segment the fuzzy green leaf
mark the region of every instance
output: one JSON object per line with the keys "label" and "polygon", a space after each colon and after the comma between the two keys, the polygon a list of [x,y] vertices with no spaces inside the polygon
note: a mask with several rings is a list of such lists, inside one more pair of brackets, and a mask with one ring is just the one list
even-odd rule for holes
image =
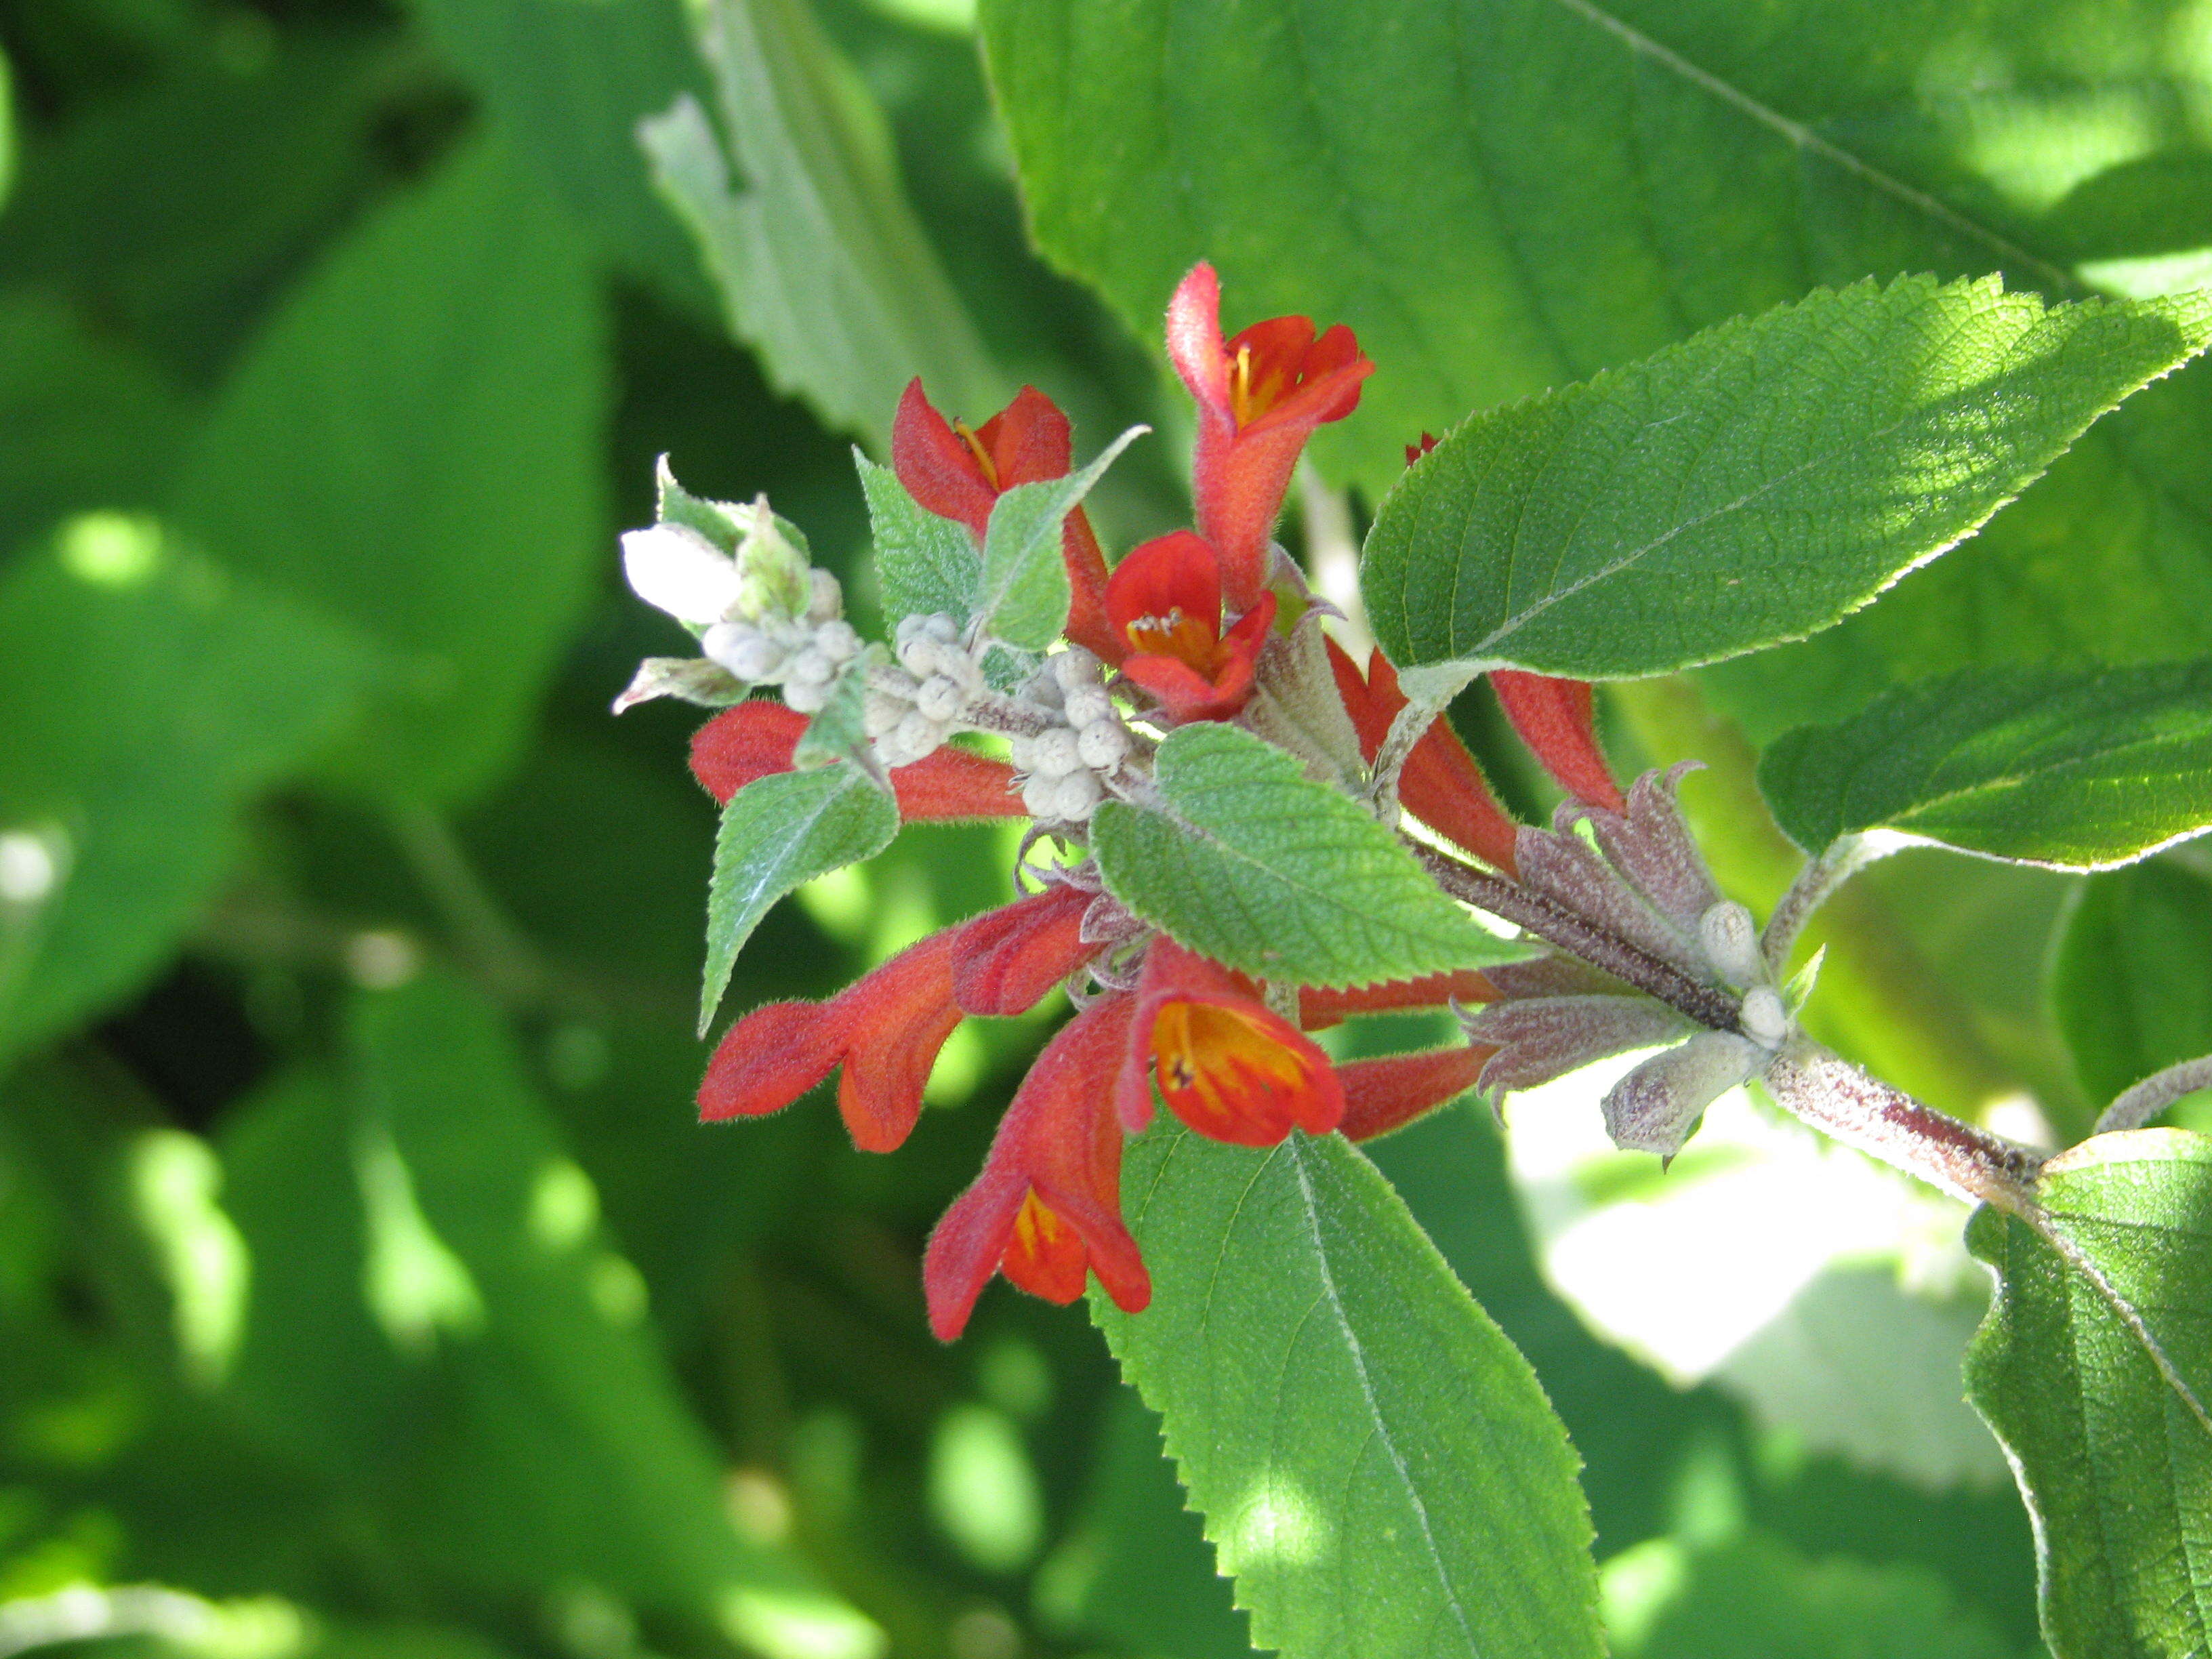
{"label": "fuzzy green leaf", "polygon": [[708,115],[690,94],[640,129],[660,189],[697,238],[734,333],[756,350],[778,390],[804,397],[831,427],[866,434],[880,452],[902,387],[918,372],[945,407],[985,410],[1002,403],[1001,380],[927,242],[902,190],[883,113],[801,0],[713,0],[698,9],[703,46],[717,82],[717,116],[729,138],[735,173]]}
{"label": "fuzzy green leaf", "polygon": [[1148,428],[1139,426],[1126,430],[1085,467],[1065,477],[1014,485],[1000,495],[993,507],[983,545],[981,573],[975,605],[988,635],[1020,650],[1042,651],[1058,637],[1066,623],[1071,601],[1071,586],[1062,555],[1062,523],[1123,450]]}
{"label": "fuzzy green leaf", "polygon": [[1529,1364],[1462,1287],[1371,1164],[1340,1138],[1293,1135],[1272,1150],[1227,1147],[1165,1122],[1133,1146],[1123,1181],[1126,1209],[1154,1279],[1152,1305],[1131,1317],[1094,1295],[1091,1309],[1126,1374],[1164,1421],[1168,1449],[1252,1624],[1254,1643],[1295,1659],[1407,1654],[1435,1659],[1521,1655],[1565,1659],[1601,1653],[1588,1510],[1577,1480],[1577,1460]]}
{"label": "fuzzy green leaf", "polygon": [[946,613],[964,624],[972,611],[981,577],[982,556],[964,525],[933,514],[915,501],[892,470],[871,461],[856,447],[854,453],[866,501],[885,616],[894,622],[912,614]]}
{"label": "fuzzy green leaf", "polygon": [[1520,959],[1527,950],[1488,933],[1431,884],[1407,848],[1359,805],[1336,790],[1307,778],[1296,759],[1237,727],[1201,722],[1173,732],[1158,751],[1155,775],[1166,810],[1154,811],[1110,801],[1099,809],[1092,841],[1107,886],[1123,904],[1192,949],[1252,975],[1303,985],[1355,985]]}
{"label": "fuzzy green leaf", "polygon": [[249,350],[202,429],[183,482],[179,515],[221,562],[354,624],[389,654],[381,703],[339,764],[350,786],[404,798],[449,798],[482,788],[527,732],[539,693],[606,556],[599,452],[605,378],[599,295],[570,216],[495,142],[477,141],[363,222],[292,297]]}
{"label": "fuzzy green leaf", "polygon": [[2095,1137],[2045,1164],[2038,1194],[2057,1224],[2139,1313],[2183,1385],[2178,1388],[2087,1277],[2019,1220],[1984,1208],[1969,1224],[1968,1245],[1998,1273],[1997,1297],[1966,1358],[1968,1395],[2006,1446],[2037,1524],[2044,1631],[2057,1659],[2181,1659],[2212,1645],[2212,1434],[2201,1402],[2212,1396],[2212,1140],[2179,1130],[2152,1129]]}
{"label": "fuzzy green leaf", "polygon": [[770,907],[807,880],[875,855],[890,842],[900,824],[896,805],[890,795],[848,764],[835,763],[809,770],[769,775],[744,786],[722,809],[708,902],[708,946],[699,1025],[702,1036],[710,1026],[742,946]]}
{"label": "fuzzy green leaf", "polygon": [[2067,867],[2095,868],[2130,861],[2165,843],[2212,826],[2212,661],[2078,674],[2020,668],[1974,671],[1890,691],[1841,726],[1799,728],[1778,739],[1762,757],[1759,783],[1782,827],[1802,848],[1817,853],[1842,835],[1882,828],[1993,857]]}
{"label": "fuzzy green leaf", "polygon": [[2093,1103],[2100,1105],[2155,1072],[2212,1051],[2212,882],[2162,859],[2097,876],[2082,884],[2067,916],[2051,966],[2051,1004],[2082,1085]]}
{"label": "fuzzy green leaf", "polygon": [[1908,277],[1883,289],[1867,283],[1716,328],[1645,361],[1473,419],[1451,434],[1384,499],[1367,542],[1361,583],[1379,641],[1402,665],[1494,661],[1591,678],[1629,678],[1715,661],[1831,626],[1911,568],[1954,546],[2032,480],[2099,416],[2212,341],[2212,295],[2046,307],[2034,295],[2007,294],[1995,279],[1952,284]]}

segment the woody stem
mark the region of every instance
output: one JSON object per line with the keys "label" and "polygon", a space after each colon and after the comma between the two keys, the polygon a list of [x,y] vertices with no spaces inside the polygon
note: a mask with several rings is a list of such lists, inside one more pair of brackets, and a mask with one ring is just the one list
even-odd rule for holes
{"label": "woody stem", "polygon": [[1670,1006],[1705,1027],[1723,1030],[1738,1030],[1738,1000],[1725,992],[1704,984],[1545,896],[1410,838],[1406,842],[1443,890],[1460,900],[1519,927]]}

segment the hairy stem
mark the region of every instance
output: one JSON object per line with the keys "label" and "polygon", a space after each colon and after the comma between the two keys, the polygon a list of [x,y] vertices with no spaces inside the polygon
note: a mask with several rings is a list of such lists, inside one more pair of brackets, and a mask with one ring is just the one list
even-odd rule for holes
{"label": "hairy stem", "polygon": [[1409,837],[1407,842],[1443,889],[1451,896],[1517,926],[1643,991],[1710,1029],[1738,1030],[1739,1001],[1726,992],[1702,983],[1544,896]]}
{"label": "hairy stem", "polygon": [[1765,1076],[1765,1085],[1777,1102],[1801,1120],[1952,1194],[2027,1218],[2041,1213],[2033,1194],[2042,1160],[2033,1150],[1929,1107],[1802,1036],[1778,1053]]}
{"label": "hairy stem", "polygon": [[1870,834],[1842,836],[1817,857],[1808,860],[1776,906],[1762,935],[1762,950],[1771,969],[1779,975],[1802,928],[1822,903],[1852,875],[1906,844],[1900,837]]}

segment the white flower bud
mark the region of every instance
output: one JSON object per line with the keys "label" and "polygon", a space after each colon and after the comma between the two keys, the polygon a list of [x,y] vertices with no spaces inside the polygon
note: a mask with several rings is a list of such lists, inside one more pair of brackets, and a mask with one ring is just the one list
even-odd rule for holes
{"label": "white flower bud", "polygon": [[758,682],[769,679],[779,671],[786,655],[784,646],[745,623],[726,623],[708,628],[701,644],[705,654],[742,681]]}
{"label": "white flower bud", "polygon": [[918,679],[926,679],[939,672],[943,646],[926,631],[917,630],[895,648],[900,665]]}
{"label": "white flower bud", "polygon": [[827,682],[793,679],[786,682],[783,688],[783,700],[787,707],[797,712],[808,714],[819,713],[828,702],[830,687]]}
{"label": "white flower bud", "polygon": [[1071,646],[1051,659],[1052,672],[1061,687],[1071,691],[1081,687],[1097,684],[1099,677],[1099,659],[1087,649],[1079,646]]}
{"label": "white flower bud", "polygon": [[1753,918],[1743,904],[1723,899],[1704,911],[1698,923],[1700,940],[1706,960],[1723,980],[1731,984],[1747,985],[1760,981],[1767,974]]}
{"label": "white flower bud", "polygon": [[1102,686],[1092,684],[1067,688],[1064,700],[1064,709],[1068,724],[1079,729],[1113,719],[1114,710],[1110,698]]}
{"label": "white flower bud", "polygon": [[895,649],[902,650],[912,640],[922,633],[927,618],[917,613],[901,617],[896,626],[893,637]]}
{"label": "white flower bud", "polygon": [[870,689],[863,694],[863,730],[870,738],[879,738],[896,728],[911,710],[912,706],[905,700],[882,690]]}
{"label": "white flower bud", "polygon": [[787,672],[788,682],[826,684],[837,676],[837,665],[817,647],[810,647],[799,652],[791,662]]}
{"label": "white flower bud", "polygon": [[926,680],[917,690],[915,700],[915,707],[933,720],[949,724],[965,709],[968,700],[964,690],[955,679],[940,674]]}
{"label": "white flower bud", "polygon": [[1062,779],[1033,774],[1023,786],[1022,797],[1025,811],[1033,817],[1042,821],[1057,817],[1058,789]]}
{"label": "white flower bud", "polygon": [[1079,754],[1084,766],[1097,770],[1109,770],[1126,758],[1131,745],[1128,732],[1117,720],[1108,719],[1084,726],[1079,732]]}
{"label": "white flower bud", "polygon": [[957,645],[960,634],[959,625],[950,614],[933,613],[925,619],[924,628],[927,635],[945,645]]}
{"label": "white flower bud", "polygon": [[1079,771],[1060,779],[1055,785],[1054,805],[1057,816],[1071,823],[1085,822],[1092,816],[1101,799],[1102,791],[1097,777],[1088,771]]}
{"label": "white flower bud", "polygon": [[837,579],[826,569],[813,568],[809,570],[810,592],[806,614],[808,620],[824,624],[842,616],[842,590]]}
{"label": "white flower bud", "polygon": [[1739,1023],[1744,1034],[1762,1047],[1770,1049],[1778,1048],[1790,1033],[1791,1018],[1778,993],[1770,986],[1756,986],[1745,994],[1739,1013]]}
{"label": "white flower bud", "polygon": [[1066,727],[1055,727],[1041,733],[1035,740],[1031,769],[1037,775],[1059,777],[1077,772],[1082,769],[1078,736],[1073,730]]}
{"label": "white flower bud", "polygon": [[634,592],[647,603],[686,623],[701,626],[718,623],[734,611],[740,594],[740,580],[736,564],[697,532],[672,522],[625,532],[622,538],[625,575]]}
{"label": "white flower bud", "polygon": [[834,662],[842,664],[858,654],[861,647],[860,638],[850,624],[841,620],[832,619],[823,623],[815,629],[813,646]]}
{"label": "white flower bud", "polygon": [[932,754],[942,743],[945,734],[944,726],[924,715],[917,708],[902,718],[894,734],[899,747],[908,757],[908,764]]}
{"label": "white flower bud", "polygon": [[1022,700],[1040,709],[1054,712],[1060,711],[1064,701],[1064,694],[1056,679],[1048,671],[1037,673],[1024,686],[1021,696]]}
{"label": "white flower bud", "polygon": [[1025,773],[1034,770],[1035,751],[1035,738],[1026,735],[1015,735],[1010,740],[1010,761],[1015,770]]}

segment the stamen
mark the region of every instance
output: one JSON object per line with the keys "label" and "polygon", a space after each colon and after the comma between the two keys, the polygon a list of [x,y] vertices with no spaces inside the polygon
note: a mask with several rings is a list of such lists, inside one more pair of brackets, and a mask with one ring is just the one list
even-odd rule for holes
{"label": "stamen", "polygon": [[955,431],[964,442],[976,460],[987,483],[994,491],[1001,487],[994,462],[976,433],[964,421],[955,419],[952,423]]}

